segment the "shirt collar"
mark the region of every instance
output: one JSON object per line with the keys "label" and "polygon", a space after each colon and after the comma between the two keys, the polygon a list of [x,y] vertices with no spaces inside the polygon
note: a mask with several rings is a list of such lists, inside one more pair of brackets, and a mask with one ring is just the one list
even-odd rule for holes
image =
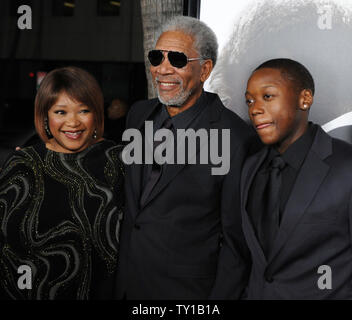
{"label": "shirt collar", "polygon": [[306,130],[303,135],[299,138],[292,144],[288,148],[283,154],[280,154],[275,148],[271,146],[269,150],[268,156],[266,158],[264,168],[267,168],[269,165],[271,160],[276,156],[281,156],[286,163],[295,170],[299,170],[313,142],[316,132],[316,128],[310,121]]}
{"label": "shirt collar", "polygon": [[313,142],[316,131],[315,127],[310,121],[306,130],[303,135],[299,138],[292,144],[288,148],[282,155],[284,161],[294,169],[299,170]]}
{"label": "shirt collar", "polygon": [[[195,103],[195,104],[186,110],[172,117],[172,123],[175,129],[187,129],[188,127],[196,117],[199,113],[205,106],[206,104],[206,95],[203,89],[202,92],[200,96]],[[166,113],[168,115],[167,109],[165,105],[163,105],[162,110],[162,116],[164,119]]]}

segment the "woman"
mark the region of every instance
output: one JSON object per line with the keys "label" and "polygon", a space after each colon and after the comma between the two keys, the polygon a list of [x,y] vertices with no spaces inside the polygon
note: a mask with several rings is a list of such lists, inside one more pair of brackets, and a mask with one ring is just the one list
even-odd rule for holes
{"label": "woman", "polygon": [[123,194],[123,167],[118,157],[118,149],[113,142],[102,138],[104,129],[103,100],[102,93],[95,79],[84,70],[74,67],[68,67],[51,71],[42,82],[35,100],[35,127],[43,142],[16,152],[7,162],[0,176],[0,289],[5,298],[16,299],[105,299],[112,298],[113,288],[113,274],[116,266],[119,226],[122,216]]}

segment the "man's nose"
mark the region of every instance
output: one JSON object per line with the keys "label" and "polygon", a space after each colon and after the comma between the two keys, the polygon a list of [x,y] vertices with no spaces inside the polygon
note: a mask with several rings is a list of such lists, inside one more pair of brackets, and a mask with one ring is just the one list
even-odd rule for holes
{"label": "man's nose", "polygon": [[158,72],[161,74],[167,74],[172,73],[174,72],[174,68],[171,64],[168,58],[168,54],[167,52],[163,52],[164,58],[158,67]]}

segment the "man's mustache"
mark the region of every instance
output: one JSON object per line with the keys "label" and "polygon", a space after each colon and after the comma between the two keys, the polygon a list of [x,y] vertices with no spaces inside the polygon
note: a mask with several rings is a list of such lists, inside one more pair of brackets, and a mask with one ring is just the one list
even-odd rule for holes
{"label": "man's mustache", "polygon": [[155,78],[155,82],[172,82],[180,84],[182,83],[182,79],[177,78],[173,77],[165,77],[159,76]]}

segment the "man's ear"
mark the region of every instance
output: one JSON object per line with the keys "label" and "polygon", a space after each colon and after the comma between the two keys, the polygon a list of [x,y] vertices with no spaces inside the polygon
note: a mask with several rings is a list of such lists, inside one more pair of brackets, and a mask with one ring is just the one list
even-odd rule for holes
{"label": "man's ear", "polygon": [[311,90],[309,89],[305,89],[301,91],[299,98],[299,109],[301,109],[303,111],[308,111],[313,103],[313,95]]}
{"label": "man's ear", "polygon": [[200,79],[203,84],[206,80],[207,80],[210,75],[213,68],[213,61],[210,59],[208,59],[204,61],[204,62],[201,66],[201,74]]}

